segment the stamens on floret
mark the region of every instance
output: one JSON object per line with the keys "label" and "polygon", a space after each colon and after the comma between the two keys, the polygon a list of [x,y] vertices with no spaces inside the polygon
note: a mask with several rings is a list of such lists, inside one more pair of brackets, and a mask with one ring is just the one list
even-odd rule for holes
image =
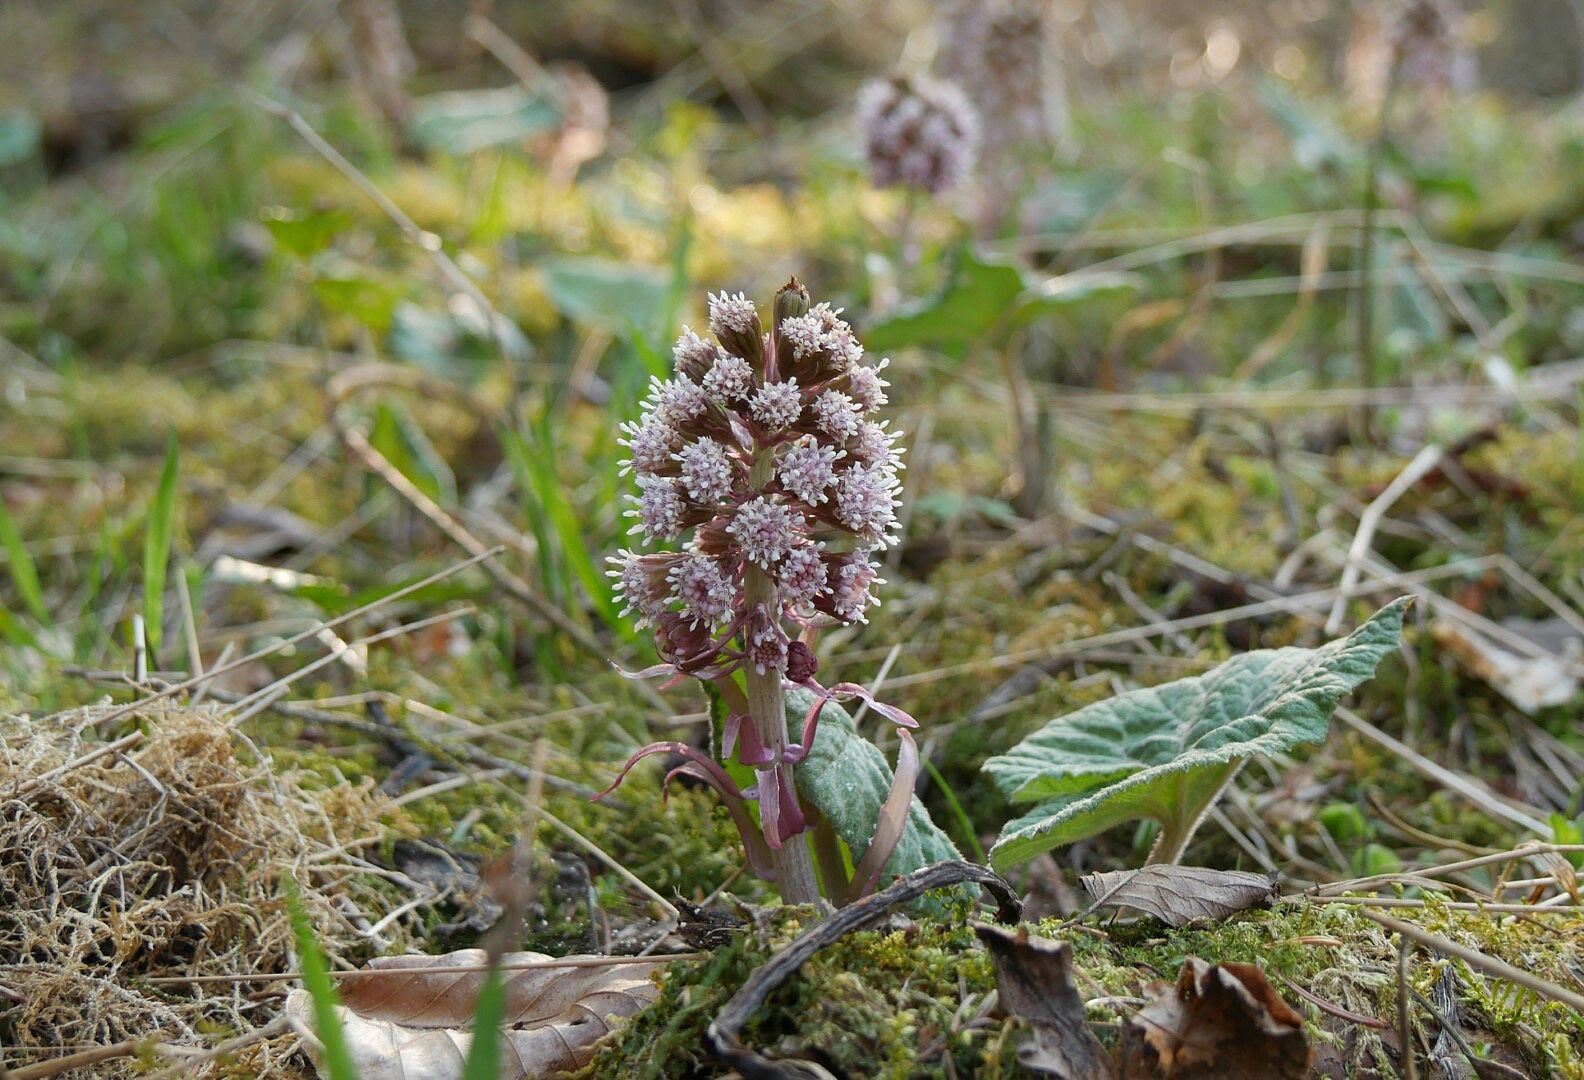
{"label": "stamens on floret", "polygon": [[758,332],[758,314],[755,304],[743,293],[731,294],[724,291],[708,296],[710,330],[718,336],[725,334]]}
{"label": "stamens on floret", "polygon": [[682,437],[675,427],[657,414],[650,412],[636,423],[630,421],[620,426],[626,437],[618,440],[619,444],[628,448],[629,457],[621,464],[621,475],[633,472],[643,475],[666,471],[672,465],[676,450],[682,445]]}
{"label": "stamens on floret", "polygon": [[717,504],[726,500],[732,490],[735,474],[732,459],[723,445],[708,437],[702,437],[686,447],[675,456],[681,465],[680,479],[687,494],[694,502],[704,505]]}
{"label": "stamens on floret", "polygon": [[750,412],[754,419],[771,432],[778,432],[796,423],[802,412],[801,394],[797,382],[791,379],[782,382],[767,383],[759,389],[752,400]]}
{"label": "stamens on floret", "polygon": [[641,533],[648,543],[674,539],[680,536],[687,510],[679,481],[670,477],[638,475],[640,494],[630,498],[635,505],[629,515],[637,518],[638,524],[630,531],[635,534]]}
{"label": "stamens on floret", "polygon": [[835,481],[835,467],[837,460],[845,456],[843,451],[821,444],[811,436],[805,436],[782,451],[777,461],[777,478],[784,490],[810,506],[817,506],[827,501],[828,490]]}
{"label": "stamens on floret", "polygon": [[744,358],[723,353],[702,380],[702,387],[709,396],[724,407],[733,408],[754,394],[754,376],[752,367]]}
{"label": "stamens on floret", "polygon": [[879,372],[889,365],[889,357],[872,366],[854,365],[847,374],[848,387],[847,392],[855,404],[864,411],[873,411],[887,404],[888,399],[883,390],[891,384],[880,377]]}
{"label": "stamens on floret", "polygon": [[709,405],[708,397],[700,386],[685,375],[679,375],[673,379],[665,382],[652,377],[650,388],[650,398],[654,415],[674,426],[680,428],[689,422],[700,419],[707,413]]}
{"label": "stamens on floret", "polygon": [[801,538],[801,515],[790,508],[759,496],[738,508],[735,518],[726,531],[736,539],[743,557],[761,568],[768,569],[788,552]]}
{"label": "stamens on floret", "polygon": [[821,545],[808,544],[794,548],[785,555],[777,571],[777,583],[782,599],[786,604],[796,606],[811,604],[826,590],[827,571],[821,556]]}
{"label": "stamens on floret", "polygon": [[829,389],[820,393],[813,403],[811,410],[816,424],[822,432],[837,441],[844,441],[858,433],[861,418],[851,397],[839,390]]}
{"label": "stamens on floret", "polygon": [[888,533],[897,523],[895,512],[898,503],[896,493],[899,485],[894,473],[886,469],[873,466],[855,466],[841,475],[836,485],[835,513],[838,520],[865,541],[884,548],[895,541]]}
{"label": "stamens on floret", "polygon": [[737,591],[716,560],[702,555],[692,554],[686,556],[670,570],[668,579],[672,587],[672,594],[681,606],[681,614],[695,626],[718,626],[730,620],[737,600]]}
{"label": "stamens on floret", "polygon": [[720,357],[727,355],[719,346],[702,338],[685,325],[673,349],[674,368],[677,374],[699,383],[711,370]]}

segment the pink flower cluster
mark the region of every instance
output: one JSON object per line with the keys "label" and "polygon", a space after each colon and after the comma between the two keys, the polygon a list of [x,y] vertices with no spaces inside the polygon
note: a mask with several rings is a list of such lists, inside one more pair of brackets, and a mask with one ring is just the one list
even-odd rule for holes
{"label": "pink flower cluster", "polygon": [[[695,677],[718,687],[730,705],[721,752],[756,770],[757,785],[742,791],[714,758],[682,743],[655,743],[633,754],[612,788],[646,755],[670,751],[688,759],[669,775],[687,774],[714,785],[737,821],[755,869],[768,876],[768,851],[808,828],[790,771],[812,747],[821,710],[831,699],[860,697],[888,721],[913,728],[915,720],[850,682],[821,687],[810,641],[819,628],[865,621],[879,583],[874,553],[897,542],[899,438],[876,413],[886,402],[885,361],[870,365],[850,326],[827,303],[814,304],[795,279],[777,293],[769,332],[746,295],[709,296],[709,339],[685,328],[674,349],[675,376],[653,382],[640,419],[623,425],[624,470],[635,477],[632,533],[655,551],[624,550],[611,561],[624,612],[653,627],[662,663],[633,676]],[[740,671],[783,688],[802,685],[816,695],[797,742],[766,739],[735,676]],[[759,800],[760,824],[753,827],[744,807],[747,799]]]}
{"label": "pink flower cluster", "polygon": [[[828,304],[809,305],[806,292],[794,284],[778,300],[779,321],[765,334],[757,307],[742,294],[709,297],[711,342],[685,327],[674,349],[676,375],[669,381],[654,380],[640,419],[622,426],[627,470],[636,476],[632,532],[649,545],[674,544],[672,551],[621,551],[612,570],[626,612],[655,627],[662,658],[679,671],[713,679],[747,662],[757,671],[787,674],[792,630],[864,621],[879,580],[872,553],[896,542],[900,460],[896,434],[875,414],[887,401],[881,363],[869,365],[852,330]],[[773,579],[771,593],[749,604],[743,586],[750,565]]]}
{"label": "pink flower cluster", "polygon": [[856,111],[873,182],[879,187],[906,186],[937,196],[954,187],[974,167],[980,135],[979,117],[960,89],[950,83],[899,74],[867,83],[859,92]]}

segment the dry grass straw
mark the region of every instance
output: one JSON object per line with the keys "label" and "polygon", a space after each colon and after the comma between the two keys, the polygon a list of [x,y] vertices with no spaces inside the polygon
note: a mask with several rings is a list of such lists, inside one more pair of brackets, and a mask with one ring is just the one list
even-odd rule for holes
{"label": "dry grass straw", "polygon": [[[379,880],[349,865],[341,854],[382,833],[381,816],[388,804],[367,785],[311,785],[302,774],[271,775],[270,764],[214,713],[162,701],[147,704],[108,732],[95,733],[91,722],[109,706],[38,719],[0,718],[0,982],[8,991],[3,1040],[11,1050],[39,1050],[6,1060],[13,1067],[61,1051],[134,1039],[199,1048],[268,1023],[276,1003],[252,1000],[231,988],[149,986],[150,976],[264,973],[291,969],[295,959],[282,886],[294,882],[328,952],[345,956],[370,948],[351,921],[359,910],[383,909]],[[143,732],[117,753],[95,753],[103,738]],[[134,1071],[129,1059],[96,1067],[96,1075]]]}

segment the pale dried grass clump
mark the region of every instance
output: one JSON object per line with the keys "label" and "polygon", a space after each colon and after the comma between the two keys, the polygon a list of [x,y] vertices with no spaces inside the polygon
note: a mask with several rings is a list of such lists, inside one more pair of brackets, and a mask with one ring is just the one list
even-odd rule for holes
{"label": "pale dried grass clump", "polygon": [[[218,1031],[245,1032],[270,1020],[279,1002],[248,1000],[257,985],[148,986],[149,976],[268,973],[289,970],[295,959],[284,889],[293,882],[329,951],[346,954],[369,949],[347,914],[379,907],[375,879],[353,864],[348,853],[381,831],[382,800],[366,784],[314,790],[295,774],[275,776],[247,743],[211,712],[159,703],[119,722],[113,732],[98,732],[90,725],[108,710],[82,710],[37,720],[0,717],[0,983],[12,992],[0,1006],[0,1030],[12,1048],[78,1048],[139,1038],[200,1048],[212,1044]],[[143,737],[122,752],[80,762],[107,740],[136,731]],[[134,1068],[126,1060],[95,1067],[98,1074]]]}

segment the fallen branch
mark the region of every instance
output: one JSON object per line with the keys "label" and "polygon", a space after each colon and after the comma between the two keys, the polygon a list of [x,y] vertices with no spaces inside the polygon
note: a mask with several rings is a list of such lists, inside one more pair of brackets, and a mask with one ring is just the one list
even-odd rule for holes
{"label": "fallen branch", "polygon": [[803,1080],[830,1075],[817,1065],[803,1061],[779,1061],[766,1058],[741,1043],[740,1032],[750,1017],[763,1005],[764,1001],[818,951],[854,931],[879,923],[893,907],[916,899],[934,889],[970,882],[984,885],[998,901],[997,920],[1012,925],[1021,919],[1021,904],[1011,886],[1001,876],[984,867],[961,861],[945,861],[917,870],[878,893],[842,909],[800,937],[757,969],[721,1010],[707,1030],[710,1044],[718,1058],[750,1080]]}

